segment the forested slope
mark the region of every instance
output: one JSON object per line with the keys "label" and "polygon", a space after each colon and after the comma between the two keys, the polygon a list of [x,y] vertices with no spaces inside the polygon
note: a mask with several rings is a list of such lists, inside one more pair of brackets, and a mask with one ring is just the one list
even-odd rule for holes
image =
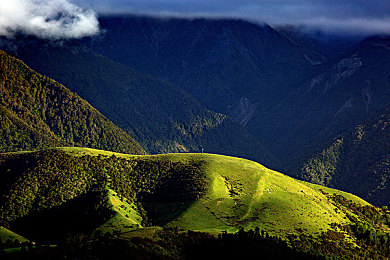
{"label": "forested slope", "polygon": [[116,126],[83,99],[55,81],[32,70],[22,62],[0,51],[0,117],[1,121],[0,128],[0,151],[13,151],[55,146],[82,146],[137,154],[144,153],[143,148],[120,128]]}

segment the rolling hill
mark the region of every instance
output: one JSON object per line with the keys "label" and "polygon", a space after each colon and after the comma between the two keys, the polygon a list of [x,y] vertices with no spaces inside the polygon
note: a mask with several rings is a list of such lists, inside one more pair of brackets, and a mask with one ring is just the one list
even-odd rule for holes
{"label": "rolling hill", "polygon": [[[351,252],[364,244],[355,228],[363,223],[378,237],[387,236],[385,230],[388,223],[386,212],[374,207],[357,197],[347,193],[299,181],[264,167],[257,163],[239,158],[208,154],[173,154],[142,156],[121,154],[84,148],[58,148],[32,152],[4,153],[0,155],[0,212],[3,219],[10,225],[11,229],[34,240],[49,242],[58,241],[65,238],[67,233],[82,232],[89,234],[112,234],[121,239],[129,239],[133,237],[151,237],[159,233],[160,227],[204,232],[208,233],[235,232],[243,228],[247,230],[257,228],[270,234],[296,243],[302,239],[328,239],[338,241],[342,238]],[[301,237],[298,241],[293,237]]]}
{"label": "rolling hill", "polygon": [[41,75],[32,70],[22,62],[0,51],[0,129],[0,152],[30,149],[36,149],[55,146],[82,146],[143,155],[144,151],[141,146],[122,130],[116,126],[84,100],[66,88],[50,78]]}
{"label": "rolling hill", "polygon": [[[4,256],[66,257],[70,259],[81,256],[94,259],[112,257],[200,259],[213,250],[212,257],[226,258],[272,257],[309,258],[385,259],[390,257],[390,213],[388,209],[389,137],[388,85],[390,78],[388,70],[390,42],[388,37],[369,37],[353,50],[326,62],[311,39],[297,35],[288,28],[279,32],[270,27],[237,20],[213,19],[163,19],[127,16],[101,17],[105,34],[83,41],[48,41],[20,35],[13,40],[0,38],[0,47],[21,58],[34,69],[67,85],[76,94],[57,82],[32,70],[21,61],[0,50],[0,226],[0,259]],[[250,160],[224,155],[234,155],[252,159],[282,169],[314,184],[294,179]],[[152,153],[187,152],[149,155],[130,135]],[[104,116],[82,98],[101,111]],[[299,172],[295,170],[305,161]]]}

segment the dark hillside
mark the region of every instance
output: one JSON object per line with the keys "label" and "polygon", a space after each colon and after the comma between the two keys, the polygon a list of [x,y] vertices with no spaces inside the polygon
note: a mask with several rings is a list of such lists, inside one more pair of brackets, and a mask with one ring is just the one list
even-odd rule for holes
{"label": "dark hillside", "polygon": [[202,172],[202,163],[189,161],[183,162],[173,162],[164,158],[142,157],[134,157],[124,158],[114,155],[108,156],[103,153],[94,155],[81,153],[76,149],[76,156],[61,149],[50,149],[36,152],[0,154],[0,211],[1,223],[7,223],[13,230],[18,231],[29,237],[40,240],[64,238],[67,233],[78,232],[90,232],[104,223],[113,216],[115,212],[109,202],[112,198],[109,190],[116,192],[121,200],[125,201],[140,213],[144,225],[148,223],[146,214],[140,202],[150,200],[164,202],[186,202],[195,200],[203,194],[208,185],[207,180]]}
{"label": "dark hillside", "polygon": [[333,142],[305,163],[302,168],[300,174],[302,178],[311,182],[336,188],[348,191],[357,195],[378,206],[390,205],[389,199],[390,193],[389,175],[390,171],[390,110],[386,109],[384,113],[375,120],[367,123],[356,126],[354,130],[335,138]]}
{"label": "dark hillside", "polygon": [[[345,37],[335,38],[333,43],[337,49],[327,45],[332,43],[332,38],[327,39],[320,35],[313,35],[315,41],[308,36],[300,35],[292,28],[280,28],[276,30],[267,25],[260,25],[238,20],[218,19],[160,19],[148,17],[122,16],[113,16],[100,18],[102,27],[106,30],[104,34],[87,41],[87,45],[95,51],[116,61],[175,83],[197,98],[204,106],[229,115],[246,128],[253,137],[284,164],[271,166],[293,175],[296,167],[335,136],[349,130],[359,123],[366,121],[371,114],[380,113],[383,106],[387,105],[390,95],[388,87],[390,83],[388,66],[390,62],[389,43],[388,37],[370,37],[358,45],[352,44],[357,38]],[[320,53],[334,52],[327,62]]]}
{"label": "dark hillside", "polygon": [[201,104],[210,109],[224,114],[229,113],[239,121],[243,113],[248,117],[251,111],[244,111],[238,114],[233,112],[240,108],[239,104],[242,99],[248,99],[253,106],[270,105],[276,98],[285,94],[313,69],[313,64],[320,64],[325,59],[313,49],[297,45],[266,24],[261,25],[241,20],[229,19],[182,19],[174,18],[161,19],[150,17],[129,16],[108,16],[100,18],[100,24],[105,31],[103,35],[91,39],[87,44],[91,49],[113,60],[130,66],[159,78],[168,80],[179,86],[199,100]]}
{"label": "dark hillside", "polygon": [[[258,111],[254,113],[252,121],[248,122],[247,129],[272,152],[285,162],[285,170],[293,174],[292,169],[319,148],[327,144],[336,136],[352,129],[358,124],[362,124],[374,116],[382,115],[384,107],[388,106],[390,98],[390,73],[389,69],[390,59],[390,42],[388,37],[373,37],[361,42],[358,48],[351,50],[340,58],[324,65],[321,69],[322,71],[308,80],[285,98],[277,101],[274,107],[262,112]],[[262,123],[262,127],[259,127],[259,119]]]}

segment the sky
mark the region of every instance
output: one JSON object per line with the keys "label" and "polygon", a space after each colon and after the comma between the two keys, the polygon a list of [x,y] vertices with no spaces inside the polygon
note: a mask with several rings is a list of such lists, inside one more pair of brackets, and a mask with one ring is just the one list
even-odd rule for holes
{"label": "sky", "polygon": [[96,34],[100,31],[97,19],[98,15],[122,13],[162,16],[189,17],[239,18],[261,23],[268,23],[274,26],[288,24],[314,30],[321,30],[329,33],[357,35],[390,34],[390,0],[0,0],[0,35],[12,36],[15,31],[21,31],[44,38],[78,38]]}

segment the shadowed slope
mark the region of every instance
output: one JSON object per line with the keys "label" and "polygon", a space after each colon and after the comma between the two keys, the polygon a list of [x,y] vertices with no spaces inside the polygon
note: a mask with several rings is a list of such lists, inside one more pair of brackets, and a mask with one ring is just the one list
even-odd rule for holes
{"label": "shadowed slope", "polygon": [[378,206],[389,205],[389,201],[390,189],[389,185],[390,157],[390,131],[389,127],[390,119],[390,110],[386,109],[381,115],[374,120],[366,123],[357,125],[353,130],[337,137],[327,146],[320,152],[316,154],[303,165],[300,171],[300,177],[311,182],[349,191],[354,193]]}

